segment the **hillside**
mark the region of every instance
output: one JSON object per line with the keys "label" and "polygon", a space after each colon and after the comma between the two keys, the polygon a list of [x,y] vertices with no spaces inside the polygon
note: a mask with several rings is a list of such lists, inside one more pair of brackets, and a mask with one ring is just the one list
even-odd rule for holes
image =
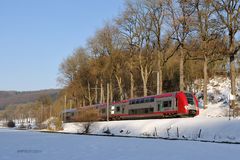
{"label": "hillside", "polygon": [[22,104],[26,103],[33,102],[39,99],[41,96],[46,95],[50,96],[51,98],[55,100],[60,90],[58,89],[47,89],[49,90],[31,91],[25,91],[21,92],[15,91],[0,91],[0,109],[2,109],[9,105],[13,105]]}

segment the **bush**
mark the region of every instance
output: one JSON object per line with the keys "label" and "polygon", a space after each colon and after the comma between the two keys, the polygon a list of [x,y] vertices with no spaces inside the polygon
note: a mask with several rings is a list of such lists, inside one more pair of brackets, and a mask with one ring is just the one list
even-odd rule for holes
{"label": "bush", "polygon": [[100,119],[100,115],[98,110],[94,108],[86,108],[88,109],[84,108],[86,109],[81,109],[79,113],[76,117],[76,121],[83,122],[85,123],[82,123],[83,127],[83,129],[81,133],[84,134],[90,134],[91,132],[91,127],[94,121],[96,121]]}
{"label": "bush", "polygon": [[61,119],[58,117],[53,118],[49,119],[47,126],[47,129],[50,130],[56,131],[63,130],[62,123]]}
{"label": "bush", "polygon": [[15,127],[15,123],[11,120],[9,122],[8,120],[7,127],[11,128]]}
{"label": "bush", "polygon": [[98,121],[100,119],[100,115],[98,110],[94,108],[86,108],[88,109],[84,108],[86,109],[81,109],[78,114],[75,118],[76,121],[81,122],[91,122]]}
{"label": "bush", "polygon": [[19,125],[18,128],[19,129],[27,129],[25,125],[23,123]]}

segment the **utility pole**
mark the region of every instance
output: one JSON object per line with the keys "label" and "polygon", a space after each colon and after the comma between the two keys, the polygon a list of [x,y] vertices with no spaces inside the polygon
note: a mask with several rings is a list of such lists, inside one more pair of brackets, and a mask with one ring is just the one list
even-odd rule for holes
{"label": "utility pole", "polygon": [[67,96],[65,94],[64,101],[64,111],[63,118],[63,122],[66,122],[66,112],[67,100]]}
{"label": "utility pole", "polygon": [[160,88],[159,81],[160,77],[159,76],[159,71],[157,71],[157,95],[161,94],[160,93],[160,89],[159,86]]}
{"label": "utility pole", "polygon": [[109,121],[109,83],[107,83],[107,121]]}

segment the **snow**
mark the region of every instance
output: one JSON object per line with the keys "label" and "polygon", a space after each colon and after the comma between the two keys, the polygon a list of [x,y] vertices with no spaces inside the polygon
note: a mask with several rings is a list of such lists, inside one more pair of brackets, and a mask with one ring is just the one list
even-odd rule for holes
{"label": "snow", "polygon": [[[226,142],[240,142],[240,119],[233,119],[229,121],[229,119],[225,117],[220,118],[202,117],[197,117],[195,118],[183,118],[165,119],[153,120],[123,121],[101,122],[94,122],[90,128],[90,134],[95,134],[106,135],[110,134],[118,136],[146,137],[164,138],[175,139],[181,139],[205,141]],[[81,123],[65,123],[64,126],[64,132],[78,133],[82,133],[85,129]],[[107,129],[111,133],[106,133]]]}
{"label": "snow", "polygon": [[[62,134],[60,132],[74,133],[84,133],[84,123],[67,123],[63,124],[64,130],[54,134],[36,132],[32,130],[24,131],[0,128],[0,160],[51,160],[56,159],[65,160],[93,160],[97,159],[102,160],[122,159],[127,160],[165,159],[172,160],[180,159],[189,160],[194,158],[195,160],[230,159],[239,159],[240,147],[240,117],[229,117],[229,103],[230,83],[229,79],[221,77],[216,77],[210,80],[208,87],[208,94],[209,104],[207,109],[200,109],[200,115],[193,118],[178,118],[139,120],[111,121],[94,122],[90,126],[90,134],[95,135],[112,135],[110,136],[89,136],[77,134],[73,135],[67,134]],[[240,95],[240,82],[238,79],[237,84],[237,94]],[[221,142],[219,143],[209,143],[211,142]],[[225,144],[227,143],[237,143],[235,144]],[[197,95],[201,95],[200,91]]]}
{"label": "snow", "polygon": [[[93,123],[90,127],[90,134],[95,134],[106,135],[108,134],[120,136],[145,137],[165,138],[172,139],[181,139],[199,141],[208,141],[221,142],[240,143],[240,119],[238,118],[229,117],[229,108],[228,99],[230,91],[230,81],[228,78],[220,77],[216,77],[209,81],[208,90],[208,94],[209,104],[207,109],[201,109],[199,116],[192,118],[181,118],[165,119],[143,120],[114,121],[106,122],[97,122]],[[63,132],[78,133],[84,133],[84,125],[81,123],[67,123],[62,127],[64,128]],[[238,82],[237,85],[237,93],[239,96],[240,85]],[[199,95],[200,93],[196,94]]]}
{"label": "snow", "polygon": [[231,158],[234,159],[239,159],[240,145],[209,143],[186,141],[174,141],[155,139],[124,138],[118,137],[108,137],[92,136],[74,135],[54,134],[24,131],[20,131],[4,129],[0,129],[0,140],[1,144],[0,151],[0,160],[52,160],[56,159],[63,160],[96,160],[94,159],[103,160],[145,160],[147,159],[152,160],[163,159],[174,160],[178,159],[189,160],[193,159],[198,160],[210,160],[214,159],[223,160]]}

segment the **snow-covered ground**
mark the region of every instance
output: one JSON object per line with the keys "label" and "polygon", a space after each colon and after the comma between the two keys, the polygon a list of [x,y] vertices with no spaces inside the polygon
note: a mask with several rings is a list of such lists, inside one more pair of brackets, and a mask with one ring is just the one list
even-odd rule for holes
{"label": "snow-covered ground", "polygon": [[[92,124],[90,128],[90,134],[99,134],[106,135],[111,134],[121,136],[153,137],[160,138],[181,139],[194,140],[205,141],[228,142],[240,142],[240,119],[233,119],[229,121],[228,118],[215,118],[199,117],[194,118],[180,118],[170,119],[148,120],[126,121],[102,122],[97,122]],[[80,123],[68,123],[64,125],[64,132],[80,133],[84,132],[84,126]]]}
{"label": "snow-covered ground", "polygon": [[[104,135],[109,134],[121,136],[153,137],[161,138],[197,140],[202,141],[230,142],[235,142],[240,143],[240,118],[235,118],[231,117],[229,121],[229,110],[228,99],[230,91],[230,80],[226,78],[222,77],[217,77],[210,80],[208,87],[208,94],[209,104],[207,109],[201,109],[199,116],[192,118],[183,118],[165,119],[143,120],[116,121],[108,122],[97,122],[93,123],[90,127],[90,134],[102,134]],[[64,132],[80,133],[84,132],[83,124],[79,123],[68,123],[64,125]],[[240,83],[237,83],[237,94],[240,95]]]}
{"label": "snow-covered ground", "polygon": [[72,135],[54,134],[25,131],[21,131],[4,129],[0,129],[0,159],[3,160],[97,160],[156,160],[160,159],[175,160],[214,160],[239,159],[240,145],[209,143],[187,141],[174,141],[155,139],[122,138],[118,137],[104,137],[94,136]]}

